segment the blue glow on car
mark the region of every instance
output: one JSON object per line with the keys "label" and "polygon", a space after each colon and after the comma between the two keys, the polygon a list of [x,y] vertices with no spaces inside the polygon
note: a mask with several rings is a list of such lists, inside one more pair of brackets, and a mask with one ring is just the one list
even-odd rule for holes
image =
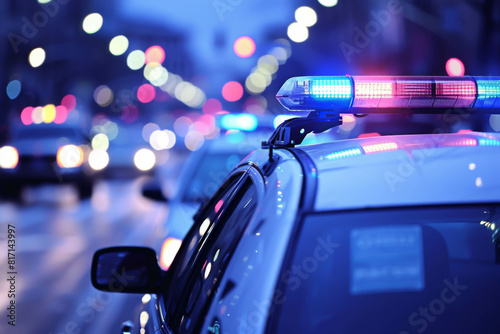
{"label": "blue glow on car", "polygon": [[363,154],[363,153],[360,148],[353,148],[355,149],[350,149],[334,152],[325,156],[325,159],[330,161],[339,159],[344,158],[356,156]]}
{"label": "blue glow on car", "polygon": [[500,146],[500,141],[494,139],[486,138],[483,138],[479,139],[479,145],[482,146]]}

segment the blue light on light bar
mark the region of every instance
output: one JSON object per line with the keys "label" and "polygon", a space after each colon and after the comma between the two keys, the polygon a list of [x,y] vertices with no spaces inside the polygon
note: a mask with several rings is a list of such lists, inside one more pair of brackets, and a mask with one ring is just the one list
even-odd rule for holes
{"label": "blue light on light bar", "polygon": [[325,159],[331,161],[331,160],[335,160],[343,158],[351,157],[363,154],[363,153],[360,148],[353,148],[355,149],[350,149],[334,152],[329,154],[325,156]]}
{"label": "blue light on light bar", "polygon": [[234,130],[253,131],[258,127],[258,121],[255,115],[249,114],[227,114],[222,116],[220,120],[220,124],[221,128],[228,130]]}
{"label": "blue light on light bar", "polygon": [[311,96],[315,98],[322,99],[327,99],[331,98],[339,100],[350,100],[352,96],[352,88],[351,81],[346,77],[342,77],[338,78],[334,78],[318,79],[310,80],[310,88]]}
{"label": "blue light on light bar", "polygon": [[298,77],[292,78],[286,81],[277,94],[277,97],[281,104],[290,110],[330,110],[340,108],[348,108],[352,105],[353,89],[350,77],[336,77],[320,76],[318,77]]}
{"label": "blue light on light bar", "polygon": [[[344,77],[332,76],[312,76],[310,77],[297,77],[287,80],[277,94],[277,99],[287,110],[302,111],[326,111],[356,109],[363,109],[362,113],[375,113],[388,112],[392,109],[418,109],[473,108],[500,108],[500,77],[475,77],[467,76],[457,77],[435,76],[348,76]],[[500,110],[491,110],[487,113],[500,113]]]}
{"label": "blue light on light bar", "polygon": [[474,106],[477,107],[500,107],[500,78],[496,78],[491,80],[482,80],[476,77],[476,81],[478,89],[478,95],[477,100]]}

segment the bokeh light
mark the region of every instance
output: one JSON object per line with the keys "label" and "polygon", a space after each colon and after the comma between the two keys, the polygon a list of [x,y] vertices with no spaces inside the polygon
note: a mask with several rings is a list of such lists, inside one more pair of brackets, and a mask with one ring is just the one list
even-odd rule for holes
{"label": "bokeh light", "polygon": [[317,15],[315,11],[311,8],[306,6],[300,6],[295,12],[295,17],[296,21],[304,25],[304,26],[309,27],[313,26],[317,21]]}
{"label": "bokeh light", "polygon": [[222,89],[222,95],[224,99],[230,102],[238,101],[243,95],[243,89],[242,85],[238,82],[234,81],[230,81],[225,84]]}
{"label": "bokeh light", "polygon": [[308,28],[304,25],[300,23],[296,22],[289,24],[287,31],[287,34],[290,39],[295,42],[298,43],[304,42],[309,37]]}
{"label": "bokeh light", "polygon": [[233,45],[233,49],[236,55],[242,58],[247,58],[253,55],[256,49],[256,46],[254,40],[250,37],[246,36],[242,36],[242,37],[237,38]]}
{"label": "bokeh light", "polygon": [[248,92],[252,94],[259,94],[263,92],[267,86],[266,79],[264,75],[259,72],[255,72],[250,74],[247,78],[245,82],[245,86]]}
{"label": "bokeh light", "polygon": [[109,139],[106,134],[102,133],[98,133],[92,138],[91,145],[94,150],[96,149],[107,150],[109,146]]}
{"label": "bokeh light", "polygon": [[265,56],[260,57],[258,61],[258,67],[259,71],[267,73],[272,75],[273,74],[278,70],[279,64],[278,60],[275,56],[271,55],[263,55]]}
{"label": "bokeh light", "polygon": [[162,64],[165,59],[165,52],[164,50],[161,46],[155,45],[150,47],[145,51],[145,64],[154,63]]}
{"label": "bokeh light", "polygon": [[189,82],[183,81],[178,84],[174,90],[174,94],[176,98],[188,106],[194,108],[198,108],[202,106],[206,99],[205,93],[200,89]]}
{"label": "bokeh light", "polygon": [[140,50],[133,50],[127,57],[127,65],[130,69],[135,70],[137,70],[141,68],[145,65],[146,57],[144,52]]}
{"label": "bokeh light", "polygon": [[451,76],[463,76],[465,73],[465,68],[463,62],[457,58],[450,58],[446,63],[446,70],[448,75]]}
{"label": "bokeh light", "polygon": [[99,106],[104,107],[108,106],[112,103],[114,96],[113,92],[109,87],[105,85],[101,85],[96,88],[93,95],[95,101]]}
{"label": "bokeh light", "polygon": [[132,105],[128,105],[124,107],[121,114],[121,118],[127,123],[132,123],[136,121],[138,119],[139,115],[139,110],[136,106]]}
{"label": "bokeh light", "polygon": [[137,95],[138,100],[143,103],[147,103],[152,102],[156,95],[155,87],[150,84],[143,84],[138,88]]}
{"label": "bokeh light", "polygon": [[21,113],[21,120],[24,125],[28,125],[33,123],[32,114],[34,108],[30,106],[23,109]]}
{"label": "bokeh light", "polygon": [[167,149],[169,140],[168,134],[165,132],[160,130],[156,130],[151,134],[149,142],[153,149],[158,150],[156,151]]}
{"label": "bokeh light", "polygon": [[9,82],[6,88],[6,92],[8,97],[12,100],[18,97],[21,91],[21,82],[18,80],[13,80]]}
{"label": "bokeh light", "polygon": [[151,62],[146,65],[144,69],[144,77],[149,81],[155,86],[161,86],[167,82],[168,78],[168,73],[167,69],[160,65],[160,63],[155,62]]}
{"label": "bokeh light", "polygon": [[164,270],[168,270],[181,246],[182,242],[180,239],[172,238],[174,237],[168,237],[163,243],[161,251],[160,264],[161,268]]}
{"label": "bokeh light", "polygon": [[100,30],[102,26],[103,22],[103,20],[102,16],[98,13],[93,13],[88,15],[84,18],[82,26],[84,31],[88,34],[93,34]]}
{"label": "bokeh light", "polygon": [[29,62],[32,67],[36,68],[40,66],[44,63],[46,56],[45,50],[44,49],[39,47],[32,50],[29,55]]}
{"label": "bokeh light", "polygon": [[103,149],[95,149],[90,152],[88,159],[88,162],[91,168],[97,171],[100,170],[104,169],[109,163],[109,154]]}
{"label": "bokeh light", "polygon": [[42,116],[43,111],[43,107],[39,106],[37,107],[35,107],[32,112],[32,119],[33,123],[38,124],[42,123],[43,121],[43,114]]}
{"label": "bokeh light", "polygon": [[338,4],[338,0],[318,0],[318,2],[322,5],[326,7],[332,7],[337,5]]}
{"label": "bokeh light", "polygon": [[82,149],[78,146],[74,145],[67,145],[60,147],[57,153],[57,158],[56,158],[58,165],[62,168],[74,168],[80,166],[83,162],[83,153]]}
{"label": "bokeh light", "polygon": [[499,132],[500,130],[500,115],[492,114],[489,119],[489,123],[493,130],[497,132]]}
{"label": "bokeh light", "polygon": [[256,116],[251,114],[240,113],[242,114],[232,114],[224,115],[221,119],[221,127],[225,129],[232,130],[254,131],[258,125],[258,120]]}
{"label": "bokeh light", "polygon": [[111,121],[106,121],[102,126],[102,128],[104,132],[107,136],[109,140],[113,140],[117,137],[118,133],[118,125],[115,123]]}
{"label": "bokeh light", "polygon": [[76,107],[77,101],[75,96],[71,94],[67,94],[69,95],[64,96],[62,100],[61,101],[61,105],[62,105],[67,108],[67,112],[71,112]]}
{"label": "bokeh light", "polygon": [[180,116],[174,123],[174,130],[177,135],[183,137],[185,137],[189,130],[189,128],[192,124],[193,123],[191,119],[189,117],[185,116]]}
{"label": "bokeh light", "polygon": [[153,123],[150,122],[145,125],[144,126],[142,130],[142,135],[144,140],[148,142],[150,141],[150,138],[153,132],[159,130],[160,130],[160,128],[157,124]]}
{"label": "bokeh light", "polygon": [[128,38],[122,35],[120,35],[115,37],[110,41],[109,46],[109,51],[115,56],[119,56],[123,54],[127,51],[129,44]]}
{"label": "bokeh light", "polygon": [[213,98],[209,98],[204,104],[202,108],[204,114],[215,114],[220,111],[222,110],[222,106],[221,102],[217,99]]}
{"label": "bokeh light", "polygon": [[10,169],[14,168],[18,165],[19,157],[17,149],[11,146],[4,146],[0,148],[0,166],[1,168]]}
{"label": "bokeh light", "polygon": [[60,106],[56,106],[56,116],[53,123],[60,124],[64,123],[67,119],[68,112],[66,107],[62,105],[58,105]]}
{"label": "bokeh light", "polygon": [[184,140],[186,148],[191,151],[196,151],[200,149],[203,145],[205,140],[203,135],[197,131],[189,131],[186,135]]}
{"label": "bokeh light", "polygon": [[181,77],[175,74],[171,73],[169,73],[168,77],[167,82],[160,87],[162,91],[168,92],[167,93],[172,96],[175,96],[175,89],[176,89],[178,84],[179,84],[183,81]]}
{"label": "bokeh light", "polygon": [[51,104],[44,106],[42,110],[42,119],[44,123],[51,123],[55,120],[56,114],[56,109],[55,105]]}
{"label": "bokeh light", "polygon": [[134,163],[136,167],[137,168],[142,171],[146,171],[151,170],[154,166],[156,162],[156,158],[154,152],[148,149],[144,148],[142,148],[137,151],[134,156]]}
{"label": "bokeh light", "polygon": [[202,134],[204,137],[208,136],[214,132],[215,130],[215,117],[211,115],[201,115],[193,124],[191,130],[195,130]]}
{"label": "bokeh light", "polygon": [[259,95],[254,95],[256,96],[251,96],[245,100],[244,105],[244,110],[249,113],[256,114],[263,114],[265,111],[267,107],[267,101],[264,97]]}
{"label": "bokeh light", "polygon": [[170,130],[162,130],[167,134],[168,138],[168,143],[166,147],[166,149],[169,149],[173,147],[176,143],[176,136],[174,132]]}

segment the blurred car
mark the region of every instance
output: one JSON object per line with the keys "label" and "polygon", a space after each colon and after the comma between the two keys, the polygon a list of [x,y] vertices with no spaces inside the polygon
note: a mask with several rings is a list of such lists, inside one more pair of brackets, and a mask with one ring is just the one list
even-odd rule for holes
{"label": "blurred car", "polygon": [[[492,133],[431,134],[370,137],[299,146],[307,133],[324,131],[341,123],[339,114],[319,108],[350,110],[362,100],[365,112],[379,113],[380,86],[398,87],[391,97],[395,106],[385,112],[397,113],[403,101],[419,96],[415,112],[445,111],[433,105],[452,104],[451,108],[493,107],[500,114],[500,93],[480,91],[482,78],[392,78],[329,79],[312,77],[295,79],[285,84],[277,95],[285,107],[310,110],[308,117],[293,119],[279,127],[266,144],[239,163],[213,195],[196,213],[193,223],[168,271],[161,270],[154,250],[142,247],[122,247],[102,249],[95,253],[92,266],[92,284],[98,289],[105,291],[144,293],[144,309],[125,330],[132,333],[402,333],[499,333],[500,255],[500,180],[495,162],[500,160],[500,135]],[[354,83],[362,87],[363,80],[369,84],[363,89],[374,94],[354,93]],[[414,93],[401,94],[408,83]],[[500,79],[486,84],[500,88]],[[463,86],[470,87],[471,81],[475,90],[470,94]],[[439,86],[455,89],[443,93]],[[320,93],[315,93],[314,84],[321,86]]]}
{"label": "blurred car", "polygon": [[95,173],[87,164],[87,158],[89,150],[89,142],[83,130],[78,126],[70,124],[44,124],[27,125],[13,128],[9,139],[5,145],[0,148],[0,176],[1,184],[0,193],[4,196],[19,196],[22,187],[26,185],[34,185],[46,183],[70,183],[75,185],[78,189],[80,196],[85,198],[91,195],[93,186],[93,177]]}
{"label": "blurred car", "polygon": [[120,126],[117,136],[113,140],[109,140],[109,146],[107,150],[109,161],[103,170],[105,176],[113,178],[133,178],[142,175],[152,175],[157,162],[157,157],[164,153],[160,151],[154,152],[149,145],[142,137],[142,127]]}

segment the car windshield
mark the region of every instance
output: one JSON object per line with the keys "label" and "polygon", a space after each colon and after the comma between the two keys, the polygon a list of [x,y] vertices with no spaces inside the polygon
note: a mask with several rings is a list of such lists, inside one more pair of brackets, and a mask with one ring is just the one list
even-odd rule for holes
{"label": "car windshield", "polygon": [[182,197],[183,202],[202,202],[211,197],[228,174],[241,160],[245,156],[236,154],[233,152],[224,152],[222,153],[212,153],[207,155],[197,166],[190,182],[189,187],[186,187],[186,191]]}
{"label": "car windshield", "polygon": [[292,262],[286,267],[277,288],[285,293],[276,293],[280,298],[273,301],[280,306],[277,320],[273,324],[276,333],[424,333],[500,333],[500,323],[497,318],[500,313],[500,261],[499,242],[493,242],[500,228],[496,214],[497,206],[436,207],[356,211],[340,213],[310,214],[305,217],[294,250]]}

